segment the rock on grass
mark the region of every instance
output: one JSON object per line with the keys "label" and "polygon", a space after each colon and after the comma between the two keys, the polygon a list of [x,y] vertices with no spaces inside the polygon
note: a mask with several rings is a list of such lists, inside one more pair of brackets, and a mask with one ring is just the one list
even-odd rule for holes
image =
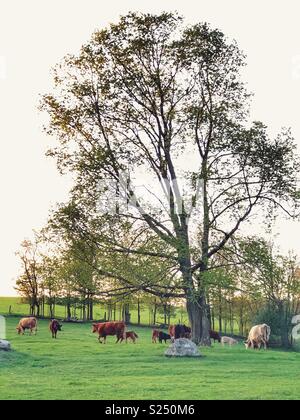
{"label": "rock on grass", "polygon": [[0,350],[9,351],[11,350],[11,345],[8,341],[4,340],[0,340]]}
{"label": "rock on grass", "polygon": [[196,344],[190,340],[185,338],[179,338],[181,339],[176,339],[165,352],[165,356],[170,357],[201,357],[201,355],[198,348]]}

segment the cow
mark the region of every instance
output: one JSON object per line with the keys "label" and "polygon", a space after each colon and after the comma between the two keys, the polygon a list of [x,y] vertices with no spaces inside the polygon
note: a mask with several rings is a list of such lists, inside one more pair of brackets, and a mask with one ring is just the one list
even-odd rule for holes
{"label": "cow", "polygon": [[156,343],[155,344],[157,343],[157,338],[158,340],[160,331],[156,329],[153,329],[152,332],[152,343]]}
{"label": "cow", "polygon": [[263,344],[265,350],[267,349],[267,345],[269,341],[271,331],[270,327],[266,324],[261,324],[255,326],[251,328],[250,332],[249,332],[247,341],[245,343],[246,348],[256,348],[260,349]]}
{"label": "cow", "polygon": [[37,333],[37,324],[38,326],[37,320],[35,317],[32,317],[28,318],[24,318],[20,320],[18,325],[16,329],[19,335],[21,334],[24,335],[26,329],[30,330],[30,335],[32,335],[32,332],[35,331],[35,336]]}
{"label": "cow", "polygon": [[252,340],[252,345],[251,342],[248,340],[244,342],[246,349],[250,348],[251,346],[254,349],[258,349],[259,351],[261,347],[261,343],[259,340],[259,342]]}
{"label": "cow", "polygon": [[[133,331],[127,331],[125,332],[126,340],[126,344],[129,338],[134,344],[136,343],[136,339],[139,338],[137,334]],[[123,341],[123,338],[120,340]]]}
{"label": "cow", "polygon": [[214,331],[215,330],[211,330],[209,331],[210,339],[213,339],[215,343],[216,339],[220,344],[221,342],[221,338],[218,332]]}
{"label": "cow", "polygon": [[223,336],[221,339],[222,346],[225,346],[223,345],[228,344],[230,346],[238,344],[238,341],[230,337]]}
{"label": "cow", "polygon": [[186,326],[187,325],[176,324],[178,325],[170,325],[168,331],[172,339],[185,338],[191,338],[191,328]]}
{"label": "cow", "polygon": [[117,338],[116,344],[117,343],[121,342],[126,338],[125,334],[126,330],[126,326],[124,322],[105,322],[101,323],[96,323],[92,324],[92,332],[94,333],[98,333],[98,341],[102,344],[101,338],[104,338],[104,344],[106,344],[106,337],[109,336],[116,336]]}
{"label": "cow", "polygon": [[50,332],[52,333],[52,338],[55,338],[56,340],[58,331],[61,331],[62,326],[55,318],[53,321],[52,319],[49,325]]}
{"label": "cow", "polygon": [[159,333],[159,343],[162,343],[164,340],[165,344],[167,340],[171,340],[171,336],[168,334],[161,331]]}

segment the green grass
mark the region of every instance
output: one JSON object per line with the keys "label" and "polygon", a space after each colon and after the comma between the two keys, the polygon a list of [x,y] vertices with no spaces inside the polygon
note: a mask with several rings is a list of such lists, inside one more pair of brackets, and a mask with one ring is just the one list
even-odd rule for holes
{"label": "green grass", "polygon": [[40,321],[38,336],[17,336],[15,329],[17,318],[7,318],[7,337],[12,343],[13,351],[9,353],[0,352],[0,399],[52,399],[149,399],[154,400],[185,399],[298,399],[300,395],[300,354],[296,353],[271,350],[267,351],[246,351],[242,345],[231,348],[222,348],[218,343],[209,349],[200,349],[205,357],[197,359],[170,359],[162,356],[167,345],[151,344],[151,330],[147,328],[136,329],[140,336],[137,344],[127,344],[115,345],[115,337],[109,337],[107,345],[99,345],[88,324],[64,324],[63,330],[56,341],[51,339],[47,321]]}

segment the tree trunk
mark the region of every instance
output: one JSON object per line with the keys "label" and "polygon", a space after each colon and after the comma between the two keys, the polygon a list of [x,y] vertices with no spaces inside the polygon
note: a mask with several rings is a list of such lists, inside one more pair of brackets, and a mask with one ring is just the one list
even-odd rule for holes
{"label": "tree trunk", "polygon": [[211,323],[212,327],[212,328],[210,329],[215,330],[215,315],[214,308],[213,306],[211,311],[212,325]]}
{"label": "tree trunk", "polygon": [[222,323],[223,319],[222,302],[222,298],[221,289],[219,289],[219,298],[218,296],[219,302],[219,318],[218,316],[219,324],[219,332],[221,333],[223,329],[223,321]]}
{"label": "tree trunk", "polygon": [[164,324],[167,325],[167,314],[166,305],[165,303],[163,307],[164,309]]}
{"label": "tree trunk", "polygon": [[138,318],[137,322],[138,320],[138,324],[139,326],[141,322],[141,318],[140,305],[140,299],[138,299],[137,306]]}
{"label": "tree trunk", "polygon": [[70,321],[72,316],[71,313],[71,305],[69,300],[67,303],[67,320]]}
{"label": "tree trunk", "polygon": [[90,297],[89,308],[89,320],[92,321],[93,321],[94,317],[94,309],[93,300],[93,296]]}
{"label": "tree trunk", "polygon": [[54,318],[53,304],[50,300],[49,305],[50,318]]}
{"label": "tree trunk", "polygon": [[280,317],[280,324],[281,340],[282,346],[287,349],[290,348],[291,344],[289,338],[289,329],[287,324],[287,320],[285,308],[285,303],[281,301],[277,304]]}
{"label": "tree trunk", "polygon": [[86,302],[84,298],[84,301],[82,303],[82,320],[85,322],[87,318],[86,317]]}
{"label": "tree trunk", "polygon": [[153,311],[153,323],[155,326],[156,322],[157,310],[157,306],[156,299],[155,299]]}
{"label": "tree trunk", "polygon": [[207,306],[203,295],[197,302],[193,298],[189,299],[188,297],[186,305],[189,319],[192,331],[192,341],[196,343],[197,345],[210,346],[211,344],[209,332],[209,320],[207,314]]}

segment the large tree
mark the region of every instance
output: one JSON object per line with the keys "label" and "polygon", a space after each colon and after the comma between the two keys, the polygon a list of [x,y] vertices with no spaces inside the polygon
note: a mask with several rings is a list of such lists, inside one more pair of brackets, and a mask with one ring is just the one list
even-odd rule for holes
{"label": "large tree", "polygon": [[[132,229],[143,227],[165,245],[167,252],[155,253],[152,257],[176,261],[180,278],[180,288],[185,297],[194,342],[209,344],[209,327],[204,279],[214,257],[220,253],[257,207],[270,213],[279,208],[293,216],[291,207],[296,201],[295,174],[298,168],[294,153],[295,146],[289,130],[285,130],[273,140],[268,136],[266,127],[260,121],[250,124],[248,120],[248,94],[240,78],[240,70],[244,63],[244,57],[235,42],[229,42],[221,31],[212,29],[205,23],[184,28],[182,18],[172,13],[157,15],[131,13],[121,19],[119,23],[94,33],[90,42],[83,46],[78,56],[68,56],[55,72],[56,93],[44,96],[43,107],[50,115],[48,132],[59,139],[59,144],[48,153],[56,158],[61,171],[70,170],[75,176],[74,197],[87,209],[87,203],[95,203],[100,194],[103,203],[108,190],[113,190],[132,204],[126,211],[117,204],[117,217],[106,214],[102,219],[102,227],[109,219],[110,229],[118,229],[119,224],[131,223]],[[117,183],[99,193],[98,183],[109,178]],[[195,230],[201,225],[201,252],[193,250],[198,245]],[[137,186],[151,181],[152,187],[141,191]],[[92,218],[98,218],[92,204],[87,213]],[[134,242],[127,252],[137,256]],[[124,171],[130,171],[130,180],[123,176]],[[146,257],[151,257],[151,252],[145,250]],[[200,190],[201,200],[197,199]]]}
{"label": "large tree", "polygon": [[20,251],[18,251],[16,255],[20,258],[22,274],[17,278],[15,289],[22,297],[26,299],[30,307],[30,314],[38,316],[40,315],[40,310],[42,294],[42,279],[40,275],[41,267],[40,240],[40,239],[36,233],[33,241],[28,240],[24,240],[21,245]]}

